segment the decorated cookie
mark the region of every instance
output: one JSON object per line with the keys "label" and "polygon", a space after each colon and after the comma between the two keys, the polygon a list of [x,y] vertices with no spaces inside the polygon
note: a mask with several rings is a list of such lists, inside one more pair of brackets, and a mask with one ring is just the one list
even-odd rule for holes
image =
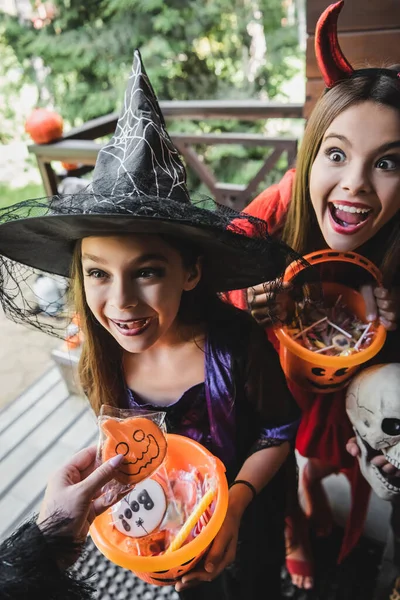
{"label": "decorated cookie", "polygon": [[157,482],[151,479],[146,479],[136,485],[134,489],[119,502],[112,507],[112,514],[115,527],[122,533],[128,536],[136,538],[145,536],[153,532],[160,524],[166,511],[167,505],[167,501],[165,493],[162,486]]}
{"label": "decorated cookie", "polygon": [[118,469],[115,477],[120,483],[128,485],[136,484],[150,476],[161,464],[165,458],[167,447],[166,439],[162,431],[152,420],[141,417],[134,417],[121,421],[114,419],[108,419],[100,424],[106,436],[103,448],[103,460],[105,461],[120,453],[125,457]]}

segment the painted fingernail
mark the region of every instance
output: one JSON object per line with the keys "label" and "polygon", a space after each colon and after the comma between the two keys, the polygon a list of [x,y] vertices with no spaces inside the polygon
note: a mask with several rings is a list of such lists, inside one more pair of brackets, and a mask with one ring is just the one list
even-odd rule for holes
{"label": "painted fingernail", "polygon": [[110,459],[109,460],[110,465],[115,468],[120,465],[124,457],[124,455],[120,454],[118,454]]}

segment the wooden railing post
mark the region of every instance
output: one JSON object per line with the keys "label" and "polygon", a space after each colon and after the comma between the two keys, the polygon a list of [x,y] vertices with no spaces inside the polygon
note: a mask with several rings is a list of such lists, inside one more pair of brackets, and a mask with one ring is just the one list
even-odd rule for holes
{"label": "wooden railing post", "polygon": [[[270,137],[259,134],[230,133],[228,134],[172,134],[172,139],[188,165],[208,188],[217,201],[238,208],[243,208],[257,191],[259,185],[275,165],[282,154],[286,152],[288,168],[292,165],[295,159],[297,148],[297,140],[293,138]],[[79,167],[70,173],[71,176],[81,176],[90,171],[94,165],[101,145],[93,140],[113,133],[118,119],[117,112],[88,122],[64,135],[61,140],[51,144],[29,146],[29,151],[36,155],[46,194],[51,195],[58,193],[58,178],[51,161],[60,161],[70,163],[78,163]],[[302,118],[302,105],[280,104],[258,101],[168,101],[159,103],[166,118],[208,119],[215,118],[235,119],[252,121],[260,119],[281,118]],[[216,176],[195,149],[194,145],[216,145],[219,144],[232,144],[269,147],[273,149],[255,176],[245,185],[218,182]]]}

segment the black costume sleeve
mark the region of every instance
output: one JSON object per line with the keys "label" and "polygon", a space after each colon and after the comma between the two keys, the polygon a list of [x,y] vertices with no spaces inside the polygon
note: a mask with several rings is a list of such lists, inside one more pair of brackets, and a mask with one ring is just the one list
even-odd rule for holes
{"label": "black costume sleeve", "polygon": [[7,600],[92,600],[93,589],[87,582],[83,581],[73,569],[62,570],[58,565],[65,562],[69,564],[77,558],[82,548],[82,544],[78,544],[69,536],[59,534],[61,529],[68,520],[58,516],[51,519],[39,529],[34,518],[24,524],[0,545],[0,600]]}
{"label": "black costume sleeve", "polygon": [[286,441],[294,442],[300,420],[301,413],[299,408],[287,386],[286,379],[280,364],[278,355],[262,329],[252,320],[248,341],[247,357],[244,366],[244,380],[245,393],[247,400],[252,406],[259,418],[259,434],[258,439],[252,450],[253,452],[271,446],[277,446]]}

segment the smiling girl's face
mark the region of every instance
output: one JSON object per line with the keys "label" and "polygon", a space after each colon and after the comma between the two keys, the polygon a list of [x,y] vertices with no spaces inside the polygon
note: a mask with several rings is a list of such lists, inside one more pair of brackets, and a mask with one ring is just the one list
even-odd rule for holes
{"label": "smiling girl's face", "polygon": [[168,340],[173,333],[181,300],[182,293],[193,289],[199,281],[201,273],[199,265],[189,268],[184,267],[180,253],[157,235],[133,234],[129,236],[105,237],[89,237],[82,240],[81,251],[86,301],[95,318],[116,340],[125,351],[133,353],[143,352],[157,343]]}
{"label": "smiling girl's face", "polygon": [[311,169],[310,184],[311,201],[323,236],[329,248],[340,251],[349,251],[357,249],[374,236],[400,209],[400,112],[392,108],[368,101],[345,109],[331,124],[325,133],[318,153]]}

